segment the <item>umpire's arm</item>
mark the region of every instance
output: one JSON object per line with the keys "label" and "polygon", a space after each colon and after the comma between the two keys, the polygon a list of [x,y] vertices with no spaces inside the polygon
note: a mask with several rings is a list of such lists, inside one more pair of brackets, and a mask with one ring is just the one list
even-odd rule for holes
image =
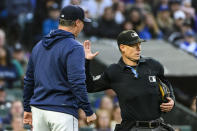
{"label": "umpire's arm", "polygon": [[164,73],[164,69],[162,65],[160,67],[159,73],[159,77],[163,83],[164,82],[169,88],[170,92],[170,96],[173,100],[175,103],[175,97],[173,89],[171,83],[165,78]]}
{"label": "umpire's arm", "polygon": [[90,93],[102,91],[109,89],[110,89],[109,83],[109,79],[107,73],[108,72],[105,72],[102,74],[95,77],[94,78],[91,74],[89,64],[90,66],[90,60],[87,60],[87,58],[85,63],[86,71],[86,79],[87,91]]}

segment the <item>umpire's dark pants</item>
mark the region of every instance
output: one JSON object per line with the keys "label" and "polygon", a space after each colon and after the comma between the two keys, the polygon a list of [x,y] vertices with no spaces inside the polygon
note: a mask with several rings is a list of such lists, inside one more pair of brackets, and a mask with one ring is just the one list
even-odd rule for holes
{"label": "umpire's dark pants", "polygon": [[159,127],[151,129],[149,128],[142,128],[138,127],[134,127],[129,131],[169,131],[163,128],[164,127],[159,126]]}
{"label": "umpire's dark pants", "polygon": [[[135,122],[124,121],[123,120],[121,124],[117,124],[115,130],[113,131],[173,131],[173,128],[170,129],[172,130],[167,129],[160,125],[160,126],[154,128],[142,127],[137,127],[135,124]],[[161,120],[162,122],[164,121],[162,120]]]}
{"label": "umpire's dark pants", "polygon": [[169,131],[163,128],[164,127],[159,126],[155,128],[151,128],[139,127],[134,126],[130,128],[131,127],[122,127],[119,125],[120,126],[117,125],[114,131]]}

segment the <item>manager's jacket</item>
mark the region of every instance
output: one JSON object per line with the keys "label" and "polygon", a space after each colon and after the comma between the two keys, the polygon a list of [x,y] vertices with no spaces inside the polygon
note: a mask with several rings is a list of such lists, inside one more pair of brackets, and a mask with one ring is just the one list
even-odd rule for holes
{"label": "manager's jacket", "polygon": [[78,109],[81,108],[85,111],[86,115],[89,116],[93,114],[93,112],[90,107],[90,103],[88,101],[86,86],[85,81],[86,77],[85,72],[85,56],[84,52],[83,47],[80,43],[76,41],[74,36],[72,33],[61,30],[57,29],[59,30],[52,31],[49,35],[45,37],[33,48],[31,56],[29,60],[27,71],[24,80],[24,111],[30,112],[31,110],[30,105],[41,109],[65,113],[70,114],[78,118]]}

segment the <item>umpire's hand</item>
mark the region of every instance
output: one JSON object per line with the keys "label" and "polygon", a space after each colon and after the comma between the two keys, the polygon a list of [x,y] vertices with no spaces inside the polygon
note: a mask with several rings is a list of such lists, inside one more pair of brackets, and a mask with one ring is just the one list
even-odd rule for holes
{"label": "umpire's hand", "polygon": [[168,97],[167,98],[168,102],[166,103],[162,103],[160,106],[161,111],[163,112],[167,112],[171,111],[174,106],[174,100],[172,98]]}
{"label": "umpire's hand", "polygon": [[97,118],[95,113],[94,112],[91,116],[87,116],[87,124],[89,125],[93,123]]}
{"label": "umpire's hand", "polygon": [[84,41],[83,46],[84,46],[85,58],[89,60],[95,59],[93,58],[96,57],[99,53],[100,52],[92,53],[91,48],[91,42],[89,40],[85,40],[87,41]]}

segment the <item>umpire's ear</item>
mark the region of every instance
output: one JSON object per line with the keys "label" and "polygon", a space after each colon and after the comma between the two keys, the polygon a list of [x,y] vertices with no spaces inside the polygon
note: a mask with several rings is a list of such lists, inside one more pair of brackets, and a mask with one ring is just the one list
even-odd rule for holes
{"label": "umpire's ear", "polygon": [[124,44],[120,44],[119,47],[121,53],[124,53],[125,51],[125,45]]}

